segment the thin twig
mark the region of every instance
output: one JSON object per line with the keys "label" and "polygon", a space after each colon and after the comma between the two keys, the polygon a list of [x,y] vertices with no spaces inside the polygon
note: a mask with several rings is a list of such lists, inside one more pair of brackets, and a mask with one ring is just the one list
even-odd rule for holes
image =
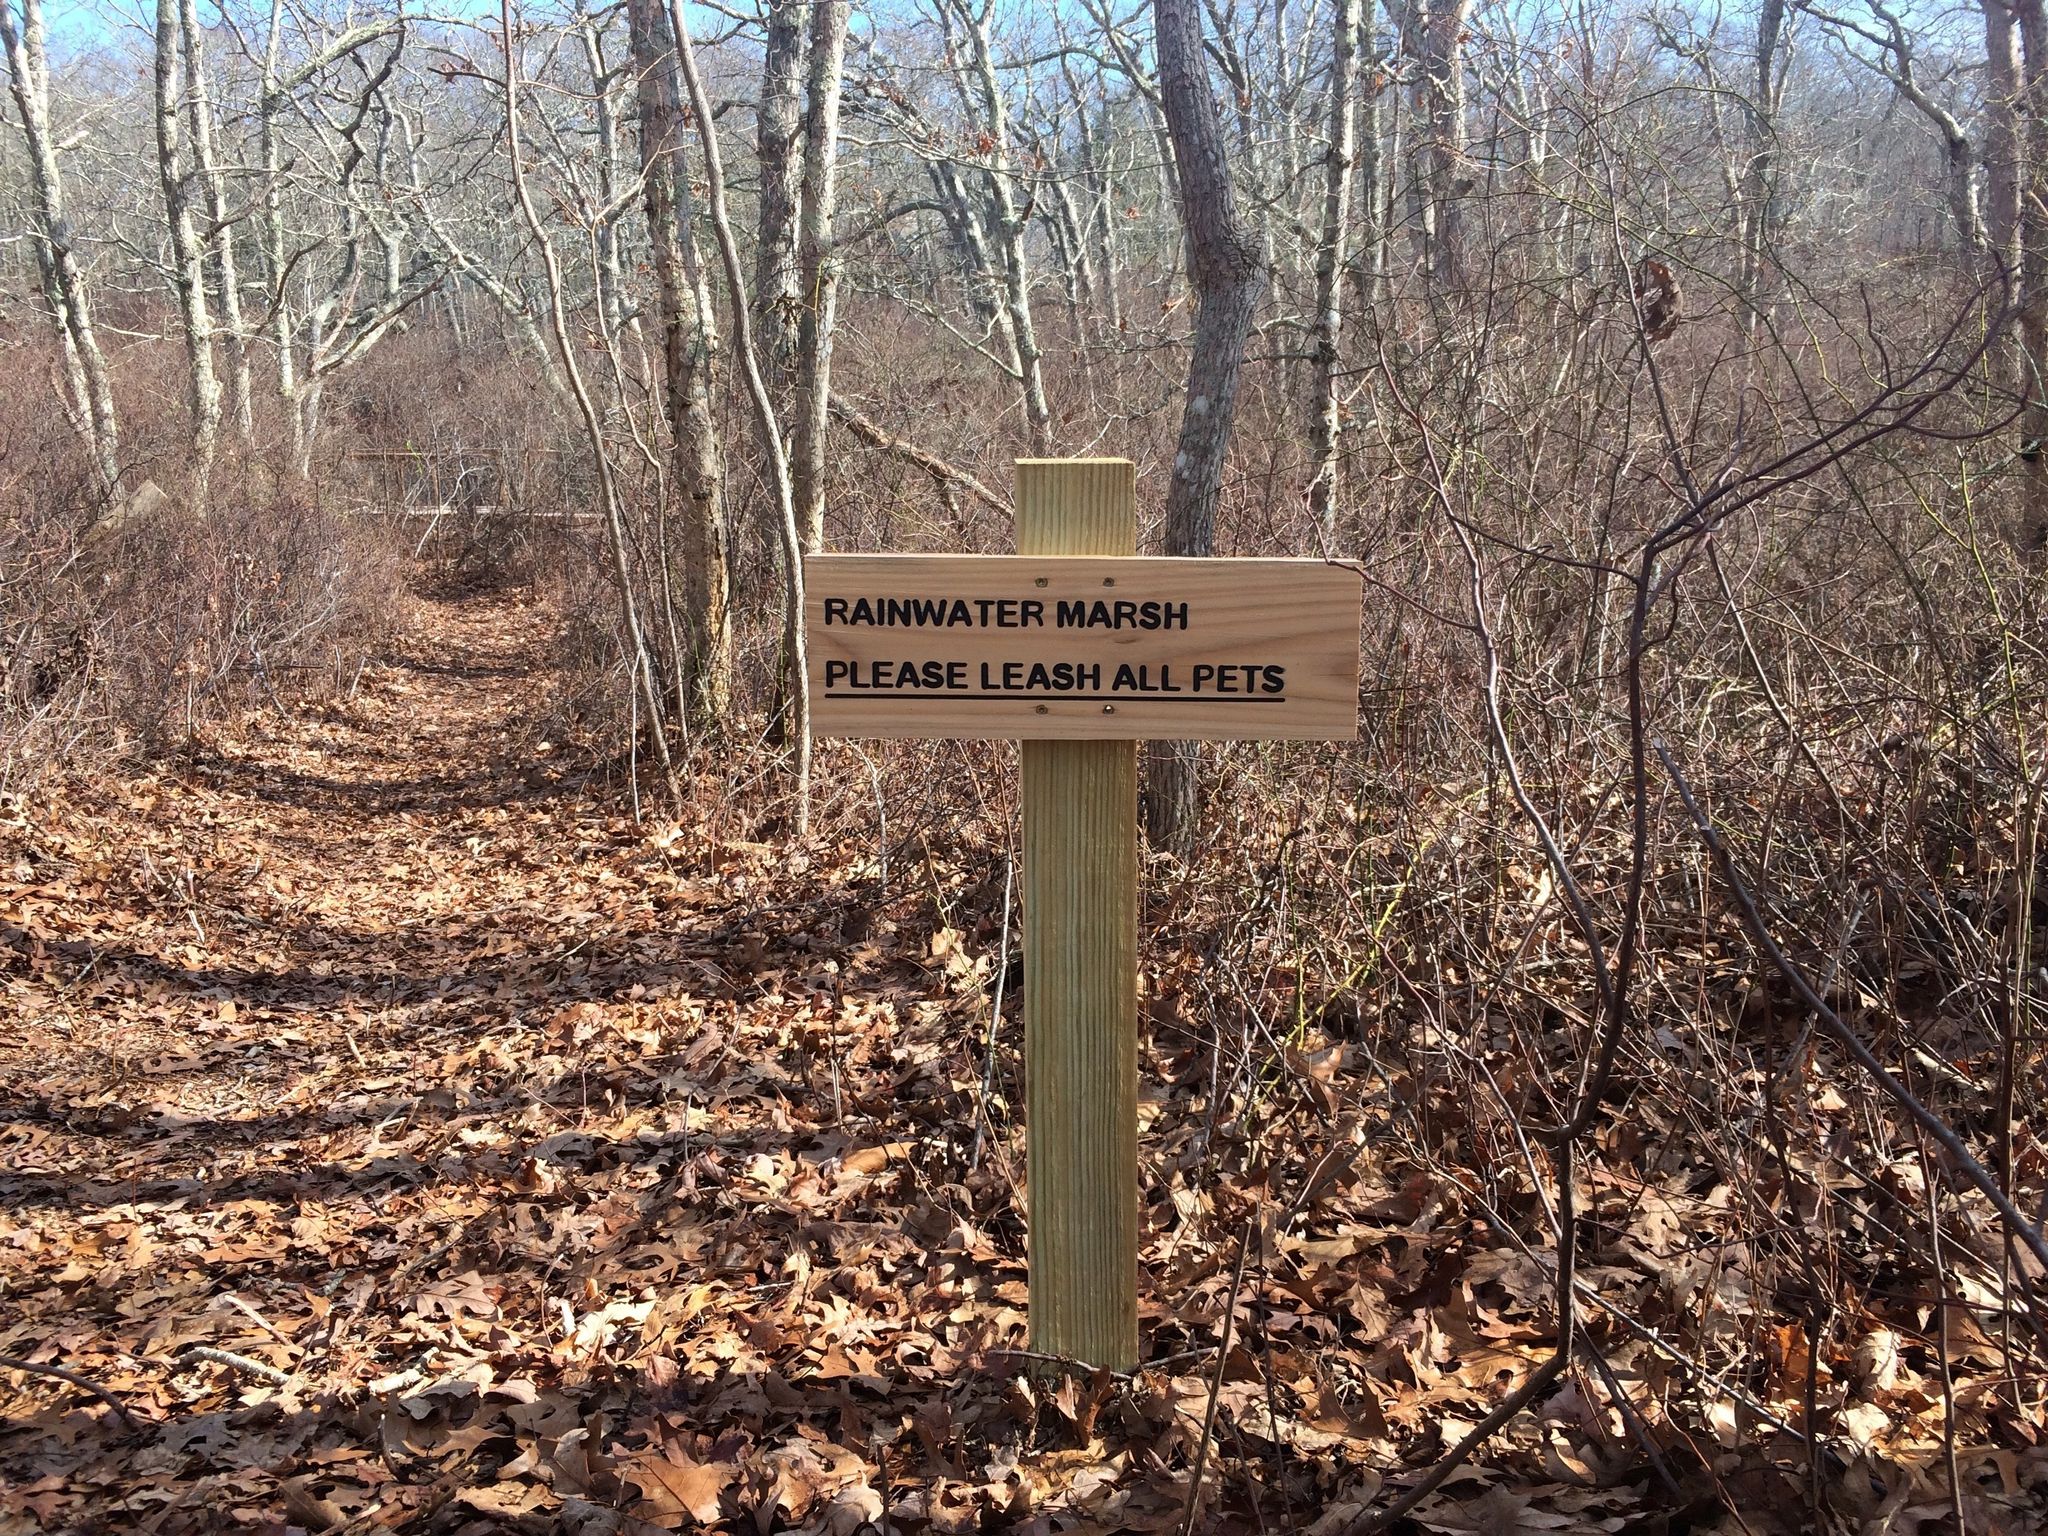
{"label": "thin twig", "polygon": [[64,1368],[32,1362],[14,1357],[0,1356],[0,1368],[52,1378],[92,1394],[105,1404],[130,1431],[140,1434],[144,1428],[116,1395],[106,1388],[84,1377]]}
{"label": "thin twig", "polygon": [[2010,1230],[2047,1269],[2048,1245],[2040,1229],[2028,1221],[1955,1131],[1905,1087],[1827,1003],[1772,935],[1750,890],[1736,870],[1729,849],[1698,804],[1690,785],[1661,741],[1654,747],[1713,859],[1751,939],[1809,1009],[1886,1094],[1942,1148],[1965,1178],[1990,1201]]}
{"label": "thin twig", "polygon": [[997,1037],[1004,1000],[1010,942],[1014,860],[1006,857],[1001,932],[996,980],[986,1041],[984,1069],[976,1117],[976,1127],[969,1167],[970,1173],[978,1168],[988,1127],[988,1107],[995,1065]]}
{"label": "thin twig", "polygon": [[1234,1316],[1257,1216],[1256,1210],[1247,1221],[1241,1237],[1225,1312],[1215,1371],[1205,1412],[1202,1432],[1192,1467],[1188,1499],[1180,1529],[1180,1536],[1190,1536],[1199,1511],[1202,1483],[1220,1401],[1222,1383],[1234,1338]]}
{"label": "thin twig", "polygon": [[232,1368],[279,1386],[289,1385],[293,1379],[291,1374],[268,1364],[240,1354],[207,1346],[196,1346],[185,1351],[184,1360],[208,1362]]}

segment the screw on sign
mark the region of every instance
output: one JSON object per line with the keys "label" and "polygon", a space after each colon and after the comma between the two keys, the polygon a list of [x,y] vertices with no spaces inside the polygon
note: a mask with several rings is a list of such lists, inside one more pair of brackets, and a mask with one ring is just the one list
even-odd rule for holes
{"label": "screw on sign", "polygon": [[806,561],[806,627],[814,734],[822,737],[1016,739],[1022,741],[1022,825],[1031,1335],[1035,1351],[1120,1370],[1137,1365],[1137,741],[1144,739],[1352,740],[1356,733],[1359,581],[1352,572],[1320,560],[1138,558],[1134,472],[1129,460],[1020,460],[1016,467],[1017,556],[817,555]]}

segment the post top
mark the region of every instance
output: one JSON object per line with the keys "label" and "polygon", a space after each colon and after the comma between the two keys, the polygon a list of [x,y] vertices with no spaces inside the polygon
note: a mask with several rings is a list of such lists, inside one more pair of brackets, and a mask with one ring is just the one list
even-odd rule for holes
{"label": "post top", "polygon": [[1133,465],[1134,461],[1124,457],[1114,456],[1095,456],[1072,458],[1020,458],[1013,461],[1017,467],[1047,465]]}

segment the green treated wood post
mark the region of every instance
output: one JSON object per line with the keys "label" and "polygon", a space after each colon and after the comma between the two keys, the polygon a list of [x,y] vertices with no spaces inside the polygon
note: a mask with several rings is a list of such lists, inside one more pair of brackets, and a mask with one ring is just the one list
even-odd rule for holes
{"label": "green treated wood post", "polygon": [[[1136,741],[1023,741],[1022,746],[1023,955],[1026,1044],[1030,1315],[1032,1348],[1102,1367],[1130,1370],[1139,1362],[1136,1299],[1138,1215],[1136,1082],[1137,850]],[[1017,550],[1023,555],[1128,556],[1136,552],[1135,470],[1128,460],[1020,460],[1016,467]]]}

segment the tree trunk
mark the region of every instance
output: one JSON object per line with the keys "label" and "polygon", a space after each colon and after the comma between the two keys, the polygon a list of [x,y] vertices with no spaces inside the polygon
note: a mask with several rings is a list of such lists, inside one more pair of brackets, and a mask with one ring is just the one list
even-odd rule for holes
{"label": "tree trunk", "polygon": [[2048,12],[2043,0],[2013,0],[2012,11],[2020,33],[2024,82],[2018,110],[2018,154],[2022,179],[2019,226],[2021,254],[2018,313],[2025,403],[2021,423],[2021,544],[2039,560],[2048,561],[2048,383],[2043,380],[2048,366]]}
{"label": "tree trunk", "polygon": [[1463,278],[1465,266],[1464,214],[1465,96],[1463,45],[1472,9],[1472,0],[1417,0],[1412,15],[1419,68],[1417,84],[1422,162],[1421,182],[1425,204],[1424,228],[1432,280],[1441,290],[1453,287]]}
{"label": "tree trunk", "polygon": [[284,104],[278,67],[282,45],[283,0],[272,0],[260,84],[259,146],[263,176],[263,248],[270,307],[269,326],[275,361],[278,397],[287,417],[294,469],[302,476],[310,475],[311,439],[300,399],[295,352],[295,315],[288,292],[288,262],[284,225],[283,184],[284,164],[277,120]]}
{"label": "tree trunk", "polygon": [[1047,455],[1052,449],[1051,414],[1043,382],[1042,361],[1031,306],[1031,282],[1026,240],[1030,218],[1028,205],[1020,199],[1011,157],[1009,118],[990,42],[987,10],[958,0],[941,9],[950,42],[956,25],[968,48],[961,64],[963,96],[971,82],[986,148],[980,157],[1000,247],[1000,279],[1030,445],[1034,454]]}
{"label": "tree trunk", "polygon": [[[1160,82],[1175,159],[1189,275],[1198,305],[1183,418],[1166,501],[1166,554],[1204,557],[1214,552],[1216,508],[1233,426],[1243,356],[1265,280],[1257,237],[1240,214],[1229,174],[1228,154],[1204,59],[1200,19],[1195,0],[1153,0]],[[1150,754],[1145,815],[1153,845],[1186,852],[1196,823],[1198,751],[1194,742],[1155,743]]]}
{"label": "tree trunk", "polygon": [[799,269],[796,247],[799,196],[804,164],[801,101],[808,43],[805,0],[769,0],[756,138],[759,189],[753,299],[764,368],[770,383],[779,383],[793,364],[798,343]]}
{"label": "tree trunk", "polygon": [[1761,323],[1766,306],[1763,296],[1763,271],[1771,233],[1771,214],[1776,192],[1777,66],[1785,16],[1785,0],[1763,0],[1758,22],[1754,94],[1746,112],[1748,155],[1742,179],[1742,265],[1737,288],[1746,312],[1746,322],[1752,330]]}
{"label": "tree trunk", "polygon": [[659,295],[665,394],[672,440],[671,485],[680,500],[683,568],[683,689],[700,721],[712,725],[724,719],[730,698],[731,640],[729,553],[724,511],[724,472],[710,396],[715,341],[686,249],[690,241],[688,172],[683,155],[683,119],[670,26],[661,0],[629,0],[628,15],[638,94],[645,205]]}
{"label": "tree trunk", "polygon": [[504,63],[503,79],[505,143],[514,200],[541,259],[549,300],[549,312],[563,371],[581,418],[597,476],[631,679],[628,686],[636,689],[647,711],[646,724],[671,802],[679,803],[681,792],[663,718],[661,695],[636,602],[623,500],[605,439],[603,419],[585,381],[570,332],[565,286],[555,249],[532,196],[524,169],[518,96],[520,47],[512,16],[512,0],[501,0],[500,16]]}
{"label": "tree trunk", "polygon": [[1319,525],[1328,531],[1338,490],[1338,448],[1340,432],[1338,354],[1342,317],[1340,278],[1344,271],[1356,144],[1357,43],[1361,24],[1361,0],[1336,0],[1324,174],[1322,226],[1316,252],[1316,288],[1312,340],[1314,376],[1314,406],[1311,419],[1309,510]]}
{"label": "tree trunk", "polygon": [[[1984,159],[1985,173],[1984,209],[1989,253],[2006,283],[2013,285],[2016,298],[2022,263],[2020,244],[2023,129],[2020,120],[2023,75],[2018,33],[2009,0],[1981,0],[1985,26],[1986,51]],[[2015,342],[1998,346],[1987,359],[1994,384],[2009,391],[2023,387],[2024,352]]]}
{"label": "tree trunk", "polygon": [[[1108,155],[1114,152],[1101,147],[1090,119],[1091,94],[1083,91],[1068,59],[1063,58],[1060,65],[1075,109],[1077,132],[1088,196],[1088,210],[1083,222],[1082,240],[1094,240],[1099,261],[1100,293],[1105,303],[1104,322],[1112,335],[1125,329],[1118,284],[1118,259],[1115,226],[1115,176]],[[1101,95],[1099,75],[1097,95]]]}
{"label": "tree trunk", "polygon": [[680,0],[670,0],[667,6],[679,65],[702,146],[709,218],[730,294],[738,358],[769,472],[786,575],[782,638],[794,681],[789,735],[795,752],[795,831],[799,838],[808,834],[810,813],[812,746],[810,732],[810,697],[803,625],[804,569],[787,459],[773,401],[759,366],[742,266],[727,209],[715,117],[694,58],[694,50],[682,16]]}
{"label": "tree trunk", "polygon": [[205,509],[222,416],[222,392],[215,366],[212,327],[204,274],[204,248],[198,236],[181,144],[179,73],[182,40],[178,0],[156,0],[154,92],[158,170],[170,240],[173,277],[186,349],[193,452],[192,507]]}
{"label": "tree trunk", "polygon": [[238,434],[244,442],[253,442],[254,430],[250,363],[240,301],[240,281],[228,212],[225,182],[214,143],[212,113],[204,62],[204,33],[198,18],[196,0],[180,0],[180,27],[183,37],[183,75],[193,163],[192,174],[204,196],[203,210],[211,233],[204,244],[210,246],[228,365],[228,403]]}
{"label": "tree trunk", "polygon": [[1986,42],[1986,103],[1984,211],[1991,250],[2008,272],[2016,275],[2019,266],[2018,237],[2020,219],[2021,133],[2018,121],[2022,82],[2017,30],[2009,0],[1982,0]]}
{"label": "tree trunk", "polygon": [[800,277],[796,365],[797,411],[792,434],[792,495],[804,552],[815,553],[823,547],[826,479],[825,458],[838,275],[833,230],[843,54],[849,16],[848,0],[813,0],[800,226]]}
{"label": "tree trunk", "polygon": [[617,215],[612,212],[620,195],[619,183],[620,153],[618,112],[615,103],[616,72],[605,58],[604,32],[596,22],[587,19],[577,29],[591,78],[592,106],[597,135],[598,195],[607,215],[594,230],[597,258],[594,275],[598,285],[598,311],[607,335],[616,337],[630,328],[637,337],[637,326],[631,321]]}
{"label": "tree trunk", "polygon": [[17,113],[28,160],[34,239],[39,270],[63,358],[77,426],[90,452],[104,513],[118,493],[120,471],[117,421],[105,364],[92,319],[88,285],[72,241],[49,114],[49,82],[45,27],[39,0],[23,0],[22,22],[17,28],[11,0],[0,0],[0,44],[4,44]]}

